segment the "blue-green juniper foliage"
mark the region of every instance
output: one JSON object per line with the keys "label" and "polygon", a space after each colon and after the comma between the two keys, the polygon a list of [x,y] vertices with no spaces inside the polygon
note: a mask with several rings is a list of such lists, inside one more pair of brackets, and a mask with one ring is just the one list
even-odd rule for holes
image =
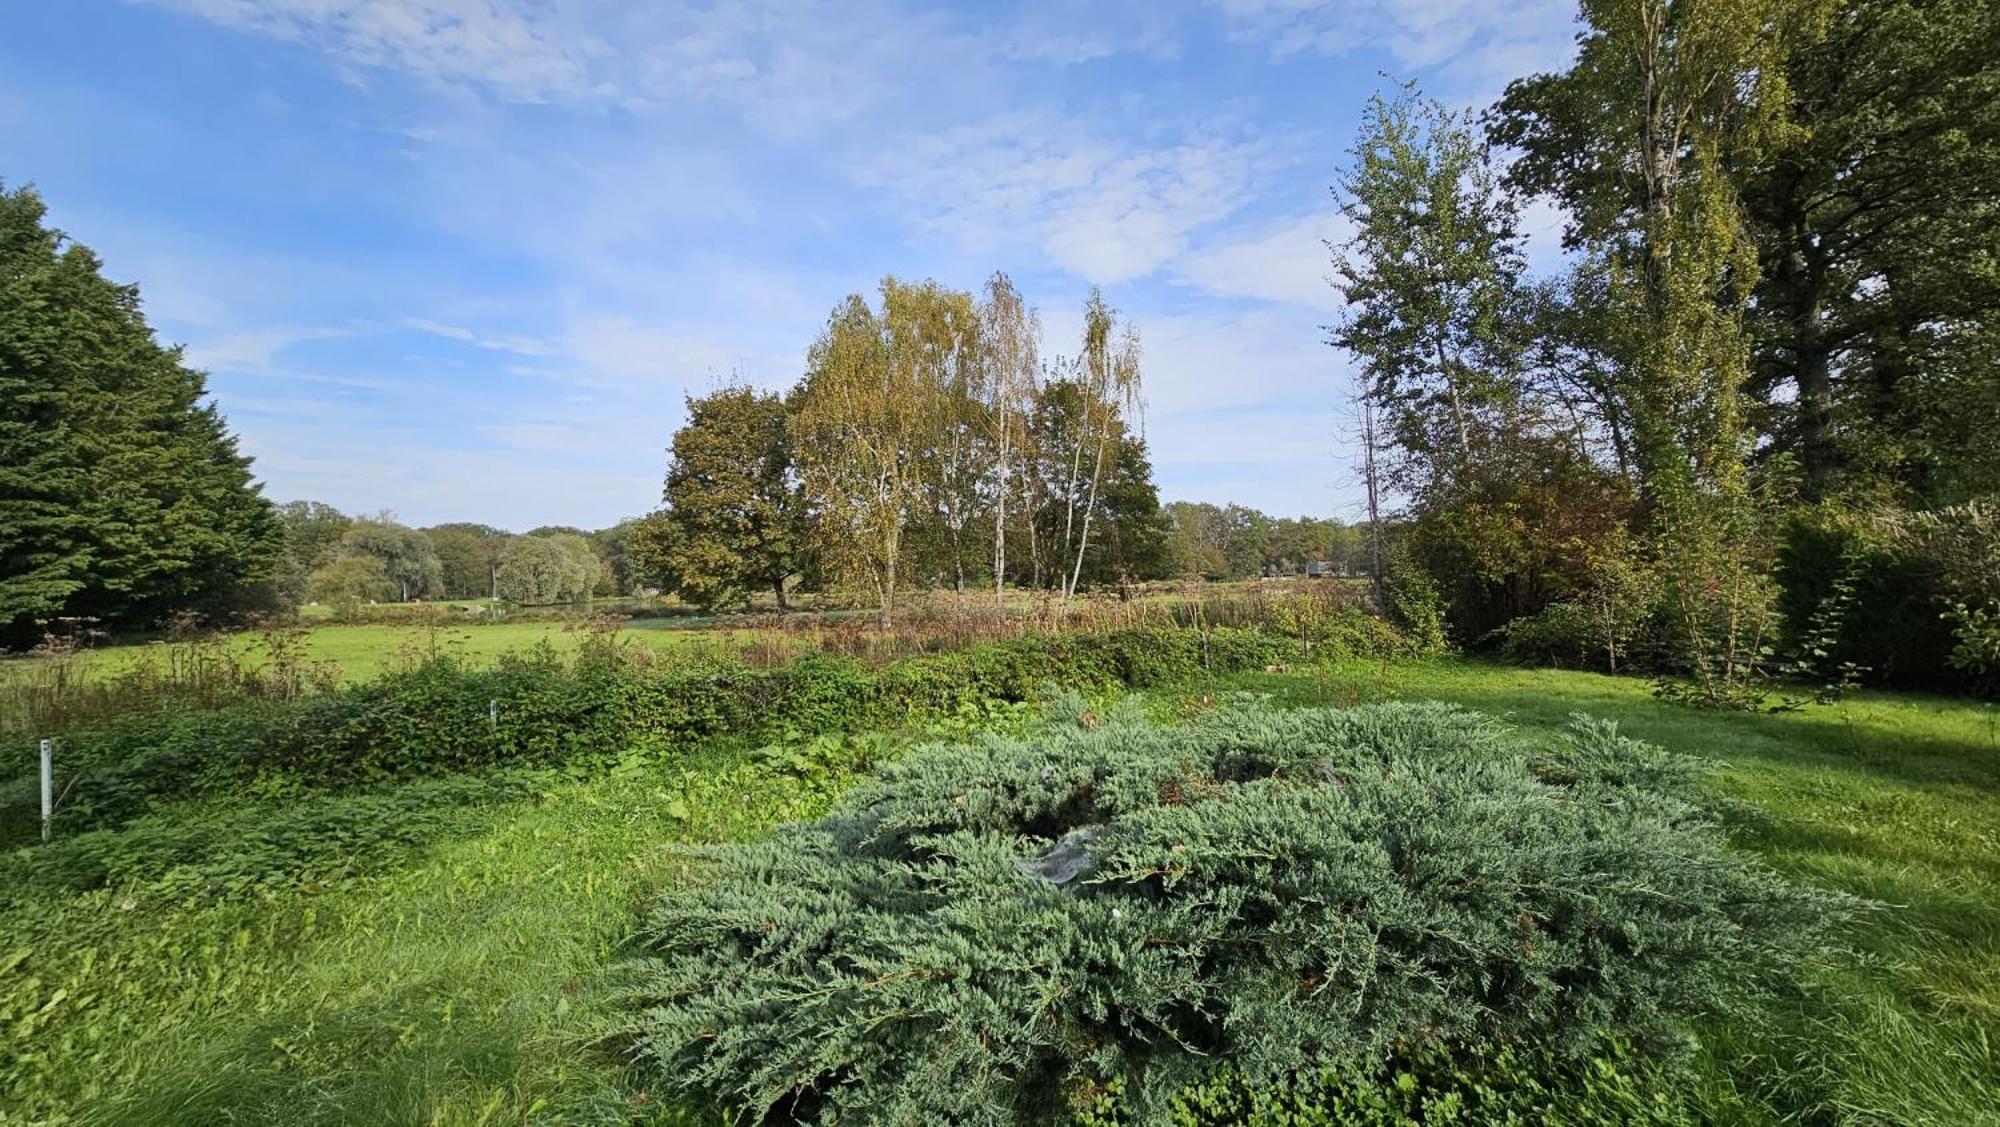
{"label": "blue-green juniper foliage", "polygon": [[670,1084],[721,1100],[752,1118],[908,1124],[1044,1121],[1101,1103],[1112,1089],[1141,1121],[1224,1062],[1254,1084],[1320,1068],[1372,1069],[1399,1055],[1514,1043],[1580,1057],[1615,1039],[1654,1054],[1682,1048],[1687,1018],[1744,1003],[1823,950],[1828,925],[1850,908],[1731,853],[1700,799],[1696,762],[1620,737],[1611,725],[1579,720],[1556,746],[1532,746],[1475,713],[1437,704],[1284,712],[1246,703],[1173,727],[1089,716],[1026,739],[931,747],[887,767],[827,819],[788,828],[767,842],[699,848],[647,921],[644,953],[619,969],[620,1040]]}

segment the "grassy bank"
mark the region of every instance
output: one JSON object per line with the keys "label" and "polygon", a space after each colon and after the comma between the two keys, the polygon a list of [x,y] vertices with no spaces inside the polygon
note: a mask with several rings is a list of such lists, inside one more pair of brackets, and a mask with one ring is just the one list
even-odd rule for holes
{"label": "grassy bank", "polygon": [[[196,874],[202,879],[41,894],[0,919],[0,1123],[667,1123],[723,1121],[724,1117],[670,1106],[595,1047],[594,981],[671,865],[660,847],[667,842],[740,840],[820,810],[865,767],[907,737],[858,736],[765,749],[722,736],[693,747],[634,746],[614,762],[536,768],[518,792],[403,815],[423,833],[378,850],[335,843],[317,863]],[[1875,693],[1794,714],[1703,713],[1653,701],[1641,682],[1449,661],[1352,661],[1206,678],[1153,690],[1149,706],[1165,717],[1187,713],[1232,691],[1256,691],[1297,706],[1390,698],[1454,700],[1534,730],[1553,731],[1575,710],[1618,719],[1631,735],[1724,761],[1718,784],[1746,805],[1742,841],[1787,872],[1882,901],[1861,938],[1868,957],[1770,1029],[1720,1029],[1703,1074],[1706,1105],[1735,1119],[1974,1124],[1993,1121],[2000,1093],[1992,1030],[2000,1019],[2000,723],[1993,706]],[[313,826],[338,823],[332,806],[281,788],[178,802],[147,816],[211,838],[219,852],[294,831],[303,810]],[[1023,722],[1032,709],[1017,705],[926,722],[943,735]],[[415,782],[392,782],[358,795],[391,804],[428,802]]]}

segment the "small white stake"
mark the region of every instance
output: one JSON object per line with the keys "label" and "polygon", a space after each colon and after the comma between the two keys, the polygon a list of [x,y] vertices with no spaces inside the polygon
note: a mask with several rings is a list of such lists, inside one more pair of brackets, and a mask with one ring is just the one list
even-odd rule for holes
{"label": "small white stake", "polygon": [[42,841],[50,841],[53,809],[53,770],[52,763],[53,741],[45,738],[40,741],[40,790],[42,821]]}
{"label": "small white stake", "polygon": [[498,703],[496,698],[489,701],[489,721],[491,726],[497,731],[498,719]]}

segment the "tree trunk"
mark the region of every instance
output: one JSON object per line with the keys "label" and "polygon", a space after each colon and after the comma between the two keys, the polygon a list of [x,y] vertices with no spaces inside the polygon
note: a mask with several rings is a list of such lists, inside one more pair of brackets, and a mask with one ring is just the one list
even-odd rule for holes
{"label": "tree trunk", "polygon": [[994,572],[996,613],[1005,614],[1004,579],[1005,575],[1005,555],[1006,485],[1004,457],[1003,453],[1000,486],[996,493],[994,556]]}
{"label": "tree trunk", "polygon": [[1080,575],[1087,547],[1091,523],[1103,470],[1103,458],[1109,434],[1101,434],[1098,441],[1089,488],[1089,498],[1085,505],[1084,514],[1073,571],[1064,593],[1063,607],[1066,614],[1069,600],[1074,594],[1080,582]]}
{"label": "tree trunk", "polygon": [[1456,432],[1461,464],[1470,462],[1469,431],[1459,388],[1448,359],[1443,339],[1440,335],[1434,339],[1434,346],[1440,377],[1445,383]]}
{"label": "tree trunk", "polygon": [[1806,500],[1821,500],[1833,491],[1839,470],[1833,432],[1832,348],[1822,323],[1828,274],[1825,251],[1815,242],[1802,214],[1794,212],[1785,219],[1790,247],[1776,279],[1787,288],[1792,374],[1796,392],[1796,438]]}
{"label": "tree trunk", "polygon": [[790,608],[787,600],[786,589],[786,576],[780,575],[773,579],[773,591],[775,596],[777,612],[781,614],[788,612]]}
{"label": "tree trunk", "polygon": [[1371,543],[1371,585],[1374,602],[1379,610],[1386,610],[1387,606],[1384,585],[1384,553],[1378,494],[1378,477],[1375,457],[1376,439],[1372,406],[1364,394],[1362,401],[1362,412],[1364,447],[1364,473]]}

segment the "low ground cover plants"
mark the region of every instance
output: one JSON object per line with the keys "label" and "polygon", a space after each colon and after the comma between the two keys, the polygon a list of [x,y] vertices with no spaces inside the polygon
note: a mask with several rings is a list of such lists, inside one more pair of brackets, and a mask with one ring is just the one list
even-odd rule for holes
{"label": "low ground cover plants", "polygon": [[648,916],[642,954],[620,968],[615,994],[626,1015],[613,1032],[664,1084],[761,1115],[823,1123],[1037,1123],[1080,1111],[1154,1121],[1225,1062],[1253,1090],[1327,1068],[1372,1078],[1397,1058],[1524,1051],[1552,1054],[1554,1073],[1628,1047],[1659,1061],[1685,1055],[1694,1019],[1741,1011],[1823,954],[1854,901],[1799,885],[1729,851],[1699,796],[1697,761],[1622,738],[1611,725],[1580,721],[1556,744],[1525,744],[1476,714],[1440,704],[1283,712],[1244,703],[1170,727],[1091,714],[1029,737],[935,746],[884,767],[825,819],[786,828],[770,841],[686,850],[684,872]]}
{"label": "low ground cover plants", "polygon": [[[561,764],[446,771],[328,784],[273,770],[221,793],[158,799],[120,825],[61,827],[56,844],[9,850],[0,869],[0,959],[0,1124],[551,1124],[718,1126],[742,1111],[684,1098],[654,1064],[633,1064],[599,1040],[607,1021],[630,1021],[597,987],[665,883],[678,888],[689,866],[677,844],[747,842],[824,813],[864,771],[903,761],[918,744],[1036,731],[1041,706],[985,701],[832,739],[808,728],[841,719],[850,687],[884,670],[835,660],[816,666],[812,710],[801,687],[784,725],[690,742],[644,740]],[[1886,904],[1847,931],[1861,955],[1758,1011],[1700,1021],[1695,1059],[1620,1038],[1594,1050],[1517,1041],[1397,1052],[1392,1060],[1251,1084],[1224,1064],[1147,1118],[1168,1123],[1413,1127],[1417,1124],[1983,1124],[2000,1104],[2000,1068],[1993,1055],[1995,889],[1996,714],[1990,706],[1861,690],[1828,707],[1778,714],[1686,709],[1654,700],[1643,681],[1467,661],[1370,658],[1220,672],[1150,687],[1142,707],[1162,724],[1198,720],[1237,690],[1308,709],[1436,697],[1501,717],[1525,739],[1565,740],[1571,712],[1618,717],[1622,731],[1717,766],[1701,788],[1756,811],[1751,821],[1728,816],[1734,845],[1797,880]],[[1094,1127],[1144,1121],[1113,1084],[1086,1121]]]}
{"label": "low ground cover plants", "polygon": [[[592,637],[572,656],[544,646],[504,657],[492,667],[466,663],[444,652],[359,685],[300,695],[255,697],[213,707],[178,698],[63,730],[59,736],[60,832],[120,826],[161,802],[259,787],[346,788],[451,772],[608,761],[636,742],[670,746],[722,735],[811,736],[949,715],[990,702],[1020,702],[1052,683],[1085,691],[1166,684],[1209,673],[1276,667],[1317,655],[1390,654],[1407,647],[1392,629],[1359,611],[1295,612],[1272,626],[1182,626],[1038,635],[951,652],[916,655],[878,666],[849,658],[810,653],[783,666],[764,670],[723,654],[662,654],[609,633]],[[8,836],[20,841],[35,832],[35,741],[24,737],[0,742],[0,810]]]}

